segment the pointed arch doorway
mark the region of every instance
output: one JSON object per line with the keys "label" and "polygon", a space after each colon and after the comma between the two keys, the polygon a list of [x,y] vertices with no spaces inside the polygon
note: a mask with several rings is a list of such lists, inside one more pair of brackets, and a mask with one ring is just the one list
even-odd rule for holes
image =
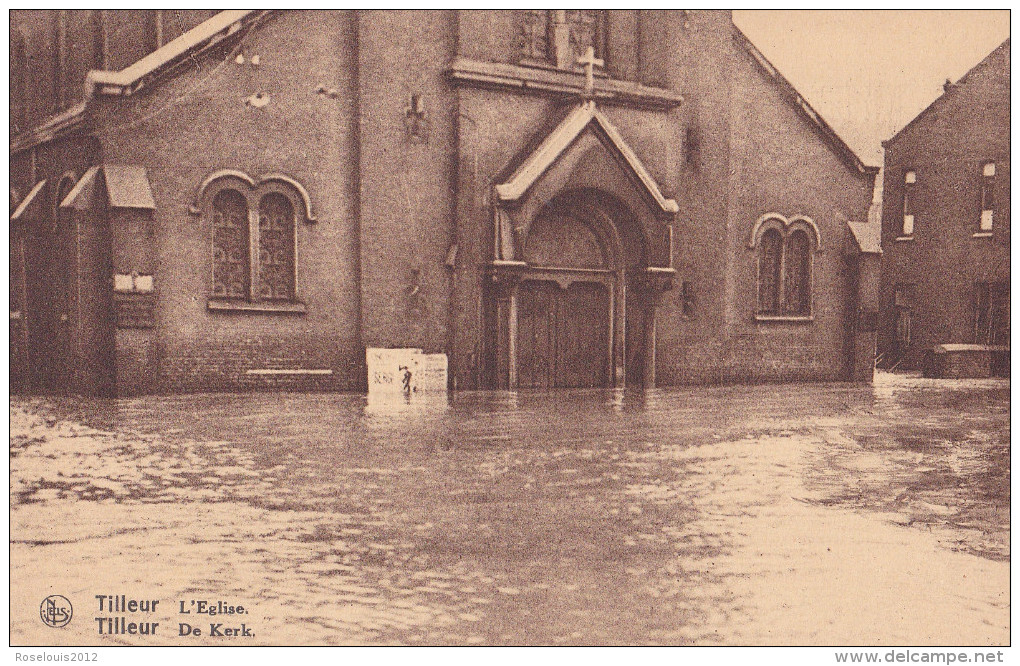
{"label": "pointed arch doorway", "polygon": [[653,178],[607,116],[589,99],[573,107],[550,134],[493,188],[493,243],[484,303],[488,334],[485,338],[486,365],[492,386],[500,388],[526,388],[655,386],[655,312],[662,292],[673,287],[673,221],[678,210],[676,202],[663,196]]}
{"label": "pointed arch doorway", "polygon": [[654,291],[646,288],[647,256],[645,239],[626,207],[612,196],[596,190],[586,189],[560,194],[542,208],[523,232],[522,261],[504,262],[493,277],[502,287],[502,297],[497,299],[497,348],[498,386],[517,388],[585,388],[639,386],[648,384],[647,369],[655,366],[648,356],[654,353],[654,333],[650,321],[654,312]]}

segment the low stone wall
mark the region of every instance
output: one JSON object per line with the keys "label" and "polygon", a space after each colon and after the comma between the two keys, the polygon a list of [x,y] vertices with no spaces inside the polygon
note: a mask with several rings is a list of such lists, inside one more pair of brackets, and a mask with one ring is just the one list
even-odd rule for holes
{"label": "low stone wall", "polygon": [[925,352],[922,363],[923,376],[933,378],[985,378],[993,376],[1009,376],[1009,348],[1000,346],[964,344],[943,344]]}

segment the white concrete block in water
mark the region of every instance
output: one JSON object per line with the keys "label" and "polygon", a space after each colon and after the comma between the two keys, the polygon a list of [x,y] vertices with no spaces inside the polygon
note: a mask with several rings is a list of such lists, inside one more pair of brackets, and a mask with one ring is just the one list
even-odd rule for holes
{"label": "white concrete block in water", "polygon": [[368,389],[370,393],[396,393],[411,394],[424,392],[447,391],[447,382],[448,361],[445,354],[424,354],[422,350],[417,348],[388,349],[380,348],[367,348],[366,353],[366,362],[368,374]]}

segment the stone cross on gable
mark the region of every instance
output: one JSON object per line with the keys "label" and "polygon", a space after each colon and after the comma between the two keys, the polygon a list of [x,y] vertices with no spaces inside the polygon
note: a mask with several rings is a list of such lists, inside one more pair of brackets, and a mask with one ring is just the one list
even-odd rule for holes
{"label": "stone cross on gable", "polygon": [[584,67],[586,80],[585,79],[584,99],[592,99],[594,96],[594,66],[602,67],[605,63],[603,59],[596,58],[594,48],[589,46],[584,55],[577,59],[577,64]]}

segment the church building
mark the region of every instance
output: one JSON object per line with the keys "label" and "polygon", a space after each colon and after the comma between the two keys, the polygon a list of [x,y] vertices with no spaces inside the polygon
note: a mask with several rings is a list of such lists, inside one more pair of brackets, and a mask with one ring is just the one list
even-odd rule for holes
{"label": "church building", "polygon": [[647,387],[716,382],[871,381],[878,321],[879,241],[867,219],[877,168],[867,167],[735,25],[729,11],[565,10],[434,11],[175,11],[25,10],[11,12],[11,374],[15,390],[109,395],[216,390],[364,390],[369,381],[366,348],[406,348],[447,355],[450,388]]}

